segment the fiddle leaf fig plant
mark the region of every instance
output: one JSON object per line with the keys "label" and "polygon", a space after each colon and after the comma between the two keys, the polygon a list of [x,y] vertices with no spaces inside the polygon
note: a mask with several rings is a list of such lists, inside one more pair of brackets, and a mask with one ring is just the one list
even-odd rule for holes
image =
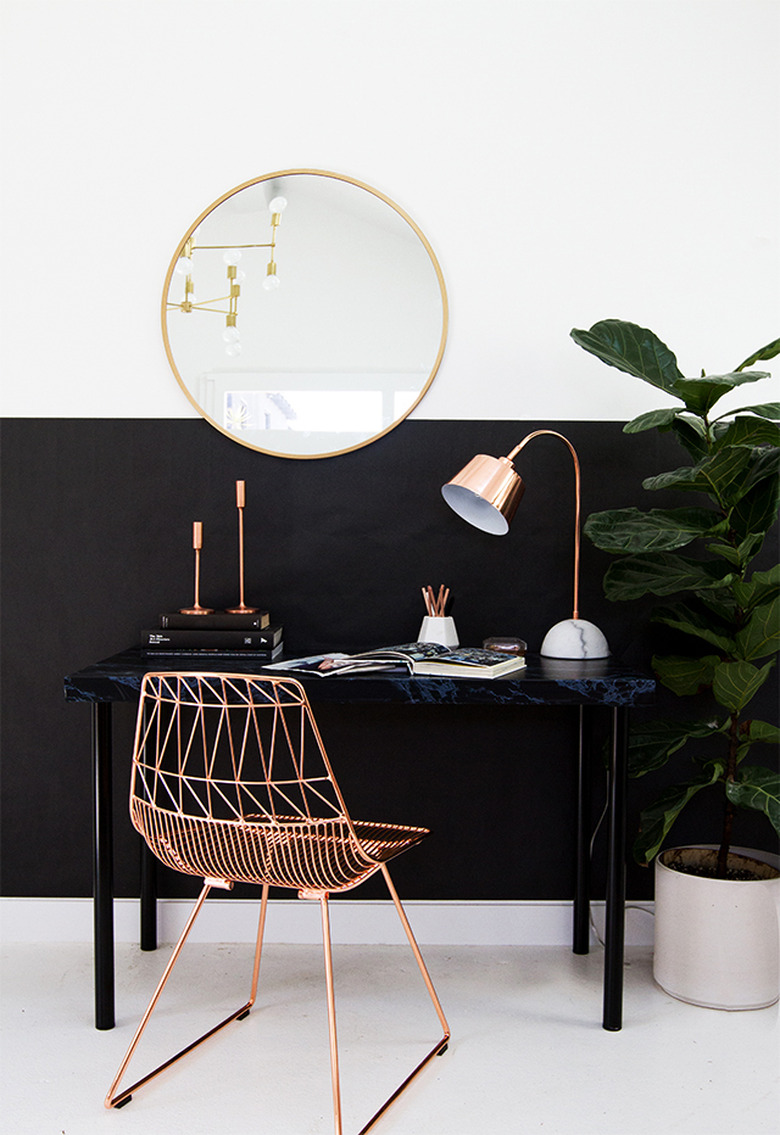
{"label": "fiddle leaf fig plant", "polygon": [[577,344],[609,365],[659,388],[679,405],[644,413],[623,427],[628,435],[653,429],[673,433],[688,456],[688,463],[643,480],[646,491],[670,490],[687,494],[682,508],[625,508],[591,514],[583,529],[594,544],[615,557],[604,577],[604,591],[609,600],[632,601],[650,595],[663,601],[653,608],[652,620],[680,633],[680,654],[653,657],[652,664],[660,682],[682,699],[705,693],[705,711],[642,724],[633,730],[629,753],[629,774],[640,777],[661,768],[691,743],[692,766],[643,811],[634,851],[639,863],[651,862],[686,805],[705,789],[720,791],[724,805],[716,874],[725,878],[736,808],[761,811],[780,835],[780,776],[774,769],[752,762],[753,745],[779,745],[779,726],[753,717],[749,706],[774,669],[780,644],[780,563],[762,571],[751,567],[776,519],[780,500],[780,402],[752,404],[719,415],[715,408],[722,395],[770,375],[750,367],[780,354],[780,338],[758,350],[730,373],[685,378],[673,353],[652,331],[614,318],[570,333]]}

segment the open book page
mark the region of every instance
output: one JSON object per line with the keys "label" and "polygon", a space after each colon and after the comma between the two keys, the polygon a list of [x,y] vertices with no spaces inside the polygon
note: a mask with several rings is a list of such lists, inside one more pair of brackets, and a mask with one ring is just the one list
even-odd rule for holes
{"label": "open book page", "polygon": [[428,660],[448,652],[448,648],[437,644],[411,643],[390,647],[377,649],[353,655],[336,652],[311,656],[285,661],[266,668],[295,673],[313,674],[323,676],[381,670],[404,669],[411,672],[415,661]]}
{"label": "open book page", "polygon": [[274,664],[266,668],[278,671],[323,676],[355,674],[381,670],[405,669],[414,675],[480,677],[496,677],[523,668],[526,662],[522,657],[480,648],[462,647],[450,648],[436,643],[409,643],[395,646],[384,647],[353,655],[335,652],[330,654],[310,656]]}
{"label": "open book page", "polygon": [[368,671],[400,669],[408,671],[411,665],[401,656],[376,658],[353,656],[337,652],[323,654],[298,658],[269,665],[263,668],[295,674],[308,674],[325,677],[331,675],[364,672]]}

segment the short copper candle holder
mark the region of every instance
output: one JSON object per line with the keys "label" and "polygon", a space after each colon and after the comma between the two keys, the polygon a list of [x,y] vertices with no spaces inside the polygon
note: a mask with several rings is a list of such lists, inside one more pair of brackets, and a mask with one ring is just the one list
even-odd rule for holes
{"label": "short copper candle holder", "polygon": [[244,597],[244,534],[243,515],[245,504],[245,481],[240,480],[236,482],[236,502],[238,514],[239,567],[239,605],[227,609],[227,613],[236,614],[245,614],[256,613],[258,609],[245,604]]}
{"label": "short copper candle holder", "polygon": [[195,559],[194,594],[194,602],[191,608],[180,609],[180,613],[191,615],[202,615],[211,614],[214,610],[201,606],[199,599],[200,577],[200,555],[202,547],[203,533],[203,523],[195,521],[193,525],[193,547]]}

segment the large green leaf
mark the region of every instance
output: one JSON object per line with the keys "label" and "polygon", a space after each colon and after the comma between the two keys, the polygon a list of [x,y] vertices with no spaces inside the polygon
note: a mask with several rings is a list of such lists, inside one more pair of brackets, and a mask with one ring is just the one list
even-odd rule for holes
{"label": "large green leaf", "polygon": [[739,547],[721,542],[714,542],[706,545],[708,552],[712,554],[717,555],[724,559],[730,564],[738,569],[742,567],[743,561],[741,557]]}
{"label": "large green leaf", "polygon": [[679,696],[686,696],[696,694],[712,685],[716,669],[722,664],[719,655],[708,655],[698,658],[676,656],[653,656],[652,665],[661,682]]}
{"label": "large green leaf", "polygon": [[780,478],[780,449],[774,447],[769,449],[757,449],[752,452],[750,466],[746,479],[746,488],[751,488],[766,480],[777,482]]}
{"label": "large green leaf", "polygon": [[754,719],[742,722],[739,734],[739,743],[737,751],[737,760],[740,764],[751,750],[754,744],[769,744],[775,746],[780,745],[780,728],[775,724]]}
{"label": "large green leaf", "polygon": [[706,773],[691,782],[668,788],[656,802],[641,812],[640,831],[634,846],[634,857],[641,863],[650,863],[659,850],[674,823],[684,808],[697,793],[715,783],[723,771],[723,764],[714,762]]}
{"label": "large green leaf", "polygon": [[740,713],[749,703],[767,679],[774,664],[774,659],[759,668],[747,661],[721,662],[715,669],[713,680],[713,693],[718,703],[733,713]]}
{"label": "large green leaf", "polygon": [[708,552],[724,558],[728,563],[737,568],[740,574],[744,571],[752,558],[756,555],[764,540],[764,533],[756,533],[735,544],[720,542],[708,543],[706,547]]}
{"label": "large green leaf", "polygon": [[636,725],[631,729],[628,753],[628,772],[631,777],[638,778],[661,767],[692,738],[703,738],[722,732],[722,724],[717,721],[677,721],[660,719]]}
{"label": "large green leaf", "polygon": [[589,331],[573,329],[570,335],[579,346],[600,358],[604,362],[670,393],[675,395],[677,382],[683,379],[673,352],[651,331],[629,322],[611,319],[595,323]]}
{"label": "large green leaf", "polygon": [[735,644],[731,629],[712,617],[710,612],[683,602],[669,606],[656,608],[651,615],[652,621],[661,623],[706,642],[727,654],[733,653]]}
{"label": "large green leaf", "polygon": [[732,627],[738,617],[738,605],[735,600],[732,589],[734,584],[721,590],[710,590],[699,593],[695,596],[696,605],[713,614],[721,626]]}
{"label": "large green leaf", "polygon": [[739,657],[745,660],[752,660],[766,657],[780,649],[780,599],[776,597],[770,601],[754,608],[748,621],[735,637]]}
{"label": "large green leaf", "polygon": [[748,480],[750,487],[735,503],[729,519],[738,541],[743,541],[753,535],[760,535],[768,532],[776,520],[780,503],[780,476],[778,472],[779,450],[771,450],[760,455],[755,461]]}
{"label": "large green leaf", "polygon": [[724,446],[746,446],[750,447],[767,446],[780,446],[780,425],[761,417],[737,416],[730,424],[720,440],[720,444]]}
{"label": "large green leaf", "polygon": [[683,447],[695,461],[699,461],[707,457],[709,452],[708,446],[709,442],[705,425],[703,419],[689,415],[678,413],[670,427]]}
{"label": "large green leaf", "polygon": [[[737,515],[744,513],[745,519],[739,530],[743,536],[754,530],[750,526],[752,516],[760,517],[763,523],[767,509],[772,516],[772,504],[776,501],[780,480],[780,449],[776,447],[764,449],[746,446],[727,446],[694,466],[686,466],[647,478],[643,482],[643,488],[652,491],[670,489],[705,492],[726,507],[738,506]],[[743,509],[739,502],[749,497]]]}
{"label": "large green leaf", "polygon": [[623,432],[629,434],[639,433],[654,428],[660,429],[669,428],[677,415],[679,410],[672,408],[652,411],[640,415],[627,423],[623,428]]}
{"label": "large green leaf", "polygon": [[699,465],[699,476],[709,486],[707,491],[720,502],[730,506],[735,504],[746,494],[747,488],[745,471],[754,461],[752,449],[737,446],[720,449],[714,456]]}
{"label": "large green leaf", "polygon": [[749,581],[736,581],[733,586],[736,600],[744,610],[750,610],[755,606],[769,601],[780,594],[780,563],[765,571],[755,571]]}
{"label": "large green leaf", "polygon": [[657,720],[632,727],[629,740],[628,757],[628,773],[630,777],[638,778],[665,765],[671,756],[685,744],[688,738],[682,730],[681,724],[675,721]]}
{"label": "large green leaf", "polygon": [[712,407],[722,396],[741,384],[753,382],[770,377],[768,372],[754,371],[731,372],[724,375],[707,375],[700,378],[682,379],[676,382],[674,393],[683,398],[688,409],[697,414],[706,415]]}
{"label": "large green leaf", "polygon": [[769,402],[760,404],[742,407],[728,412],[724,417],[730,417],[734,415],[750,413],[755,414],[761,417],[774,420],[780,419],[780,402]]}
{"label": "large green leaf", "polygon": [[694,695],[710,687],[714,679],[714,674],[721,661],[720,656],[712,654],[696,658],[688,656],[673,655],[665,656],[653,656],[652,661],[653,668],[661,682],[679,696]]}
{"label": "large green leaf", "polygon": [[704,492],[713,497],[720,503],[734,505],[748,490],[753,470],[746,476],[746,470],[758,462],[750,448],[736,446],[723,449],[692,467],[683,467],[647,478],[643,482],[643,488],[652,491],[668,489]]}
{"label": "large green leaf", "polygon": [[695,466],[686,466],[645,478],[642,483],[646,490],[653,491],[673,488],[684,491],[708,491],[708,485],[699,475],[701,463]]}
{"label": "large green leaf", "polygon": [[725,525],[714,511],[698,508],[685,508],[670,510],[656,510],[643,511],[633,508],[606,511],[590,515],[584,527],[584,532],[598,548],[615,554],[673,550],[687,545],[700,536],[713,535]]}
{"label": "large green leaf", "polygon": [[766,361],[777,356],[780,352],[780,339],[776,339],[750,356],[735,369],[741,371],[759,361]]}
{"label": "large green leaf", "polygon": [[769,819],[776,831],[780,834],[780,776],[776,771],[760,766],[741,766],[735,780],[726,782],[726,792],[729,799],[736,806],[751,808],[764,813]]}
{"label": "large green leaf", "polygon": [[717,561],[701,561],[690,559],[674,553],[660,553],[656,554],[630,556],[612,563],[604,576],[604,593],[611,601],[628,601],[640,598],[647,594],[666,596],[688,590],[704,590],[723,586],[731,582],[733,577],[728,564]]}
{"label": "large green leaf", "polygon": [[775,724],[754,719],[743,723],[743,730],[740,734],[740,745],[749,746],[756,743],[780,744],[780,727]]}
{"label": "large green leaf", "polygon": [[[671,408],[651,411],[638,416],[623,427],[623,432],[630,434],[638,433],[654,428],[662,432],[673,431],[680,443],[697,462],[703,459],[709,454],[708,445],[709,441],[705,424],[702,418]],[[714,426],[717,430],[718,423]]]}

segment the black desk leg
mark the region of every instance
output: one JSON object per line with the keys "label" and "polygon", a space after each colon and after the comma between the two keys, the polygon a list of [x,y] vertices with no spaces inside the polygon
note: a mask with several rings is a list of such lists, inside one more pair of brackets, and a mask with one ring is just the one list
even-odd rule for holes
{"label": "black desk leg", "polygon": [[606,907],[603,1028],[612,1031],[620,1030],[622,1025],[625,896],[626,818],[626,793],[629,713],[627,707],[613,709],[613,731],[611,748],[607,886]]}
{"label": "black desk leg", "polygon": [[590,923],[590,782],[592,732],[590,727],[592,710],[582,705],[579,710],[579,749],[577,803],[576,876],[573,910],[573,953],[586,955],[589,951]]}
{"label": "black desk leg", "polygon": [[140,918],[140,946],[142,950],[151,951],[157,949],[157,923],[156,910],[157,888],[156,858],[149,849],[145,841],[140,839],[141,869]]}
{"label": "black desk leg", "polygon": [[94,935],[95,1024],[97,1029],[105,1030],[113,1028],[115,1024],[113,889],[112,771],[112,722],[111,703],[99,701],[92,706],[93,814],[93,899]]}

